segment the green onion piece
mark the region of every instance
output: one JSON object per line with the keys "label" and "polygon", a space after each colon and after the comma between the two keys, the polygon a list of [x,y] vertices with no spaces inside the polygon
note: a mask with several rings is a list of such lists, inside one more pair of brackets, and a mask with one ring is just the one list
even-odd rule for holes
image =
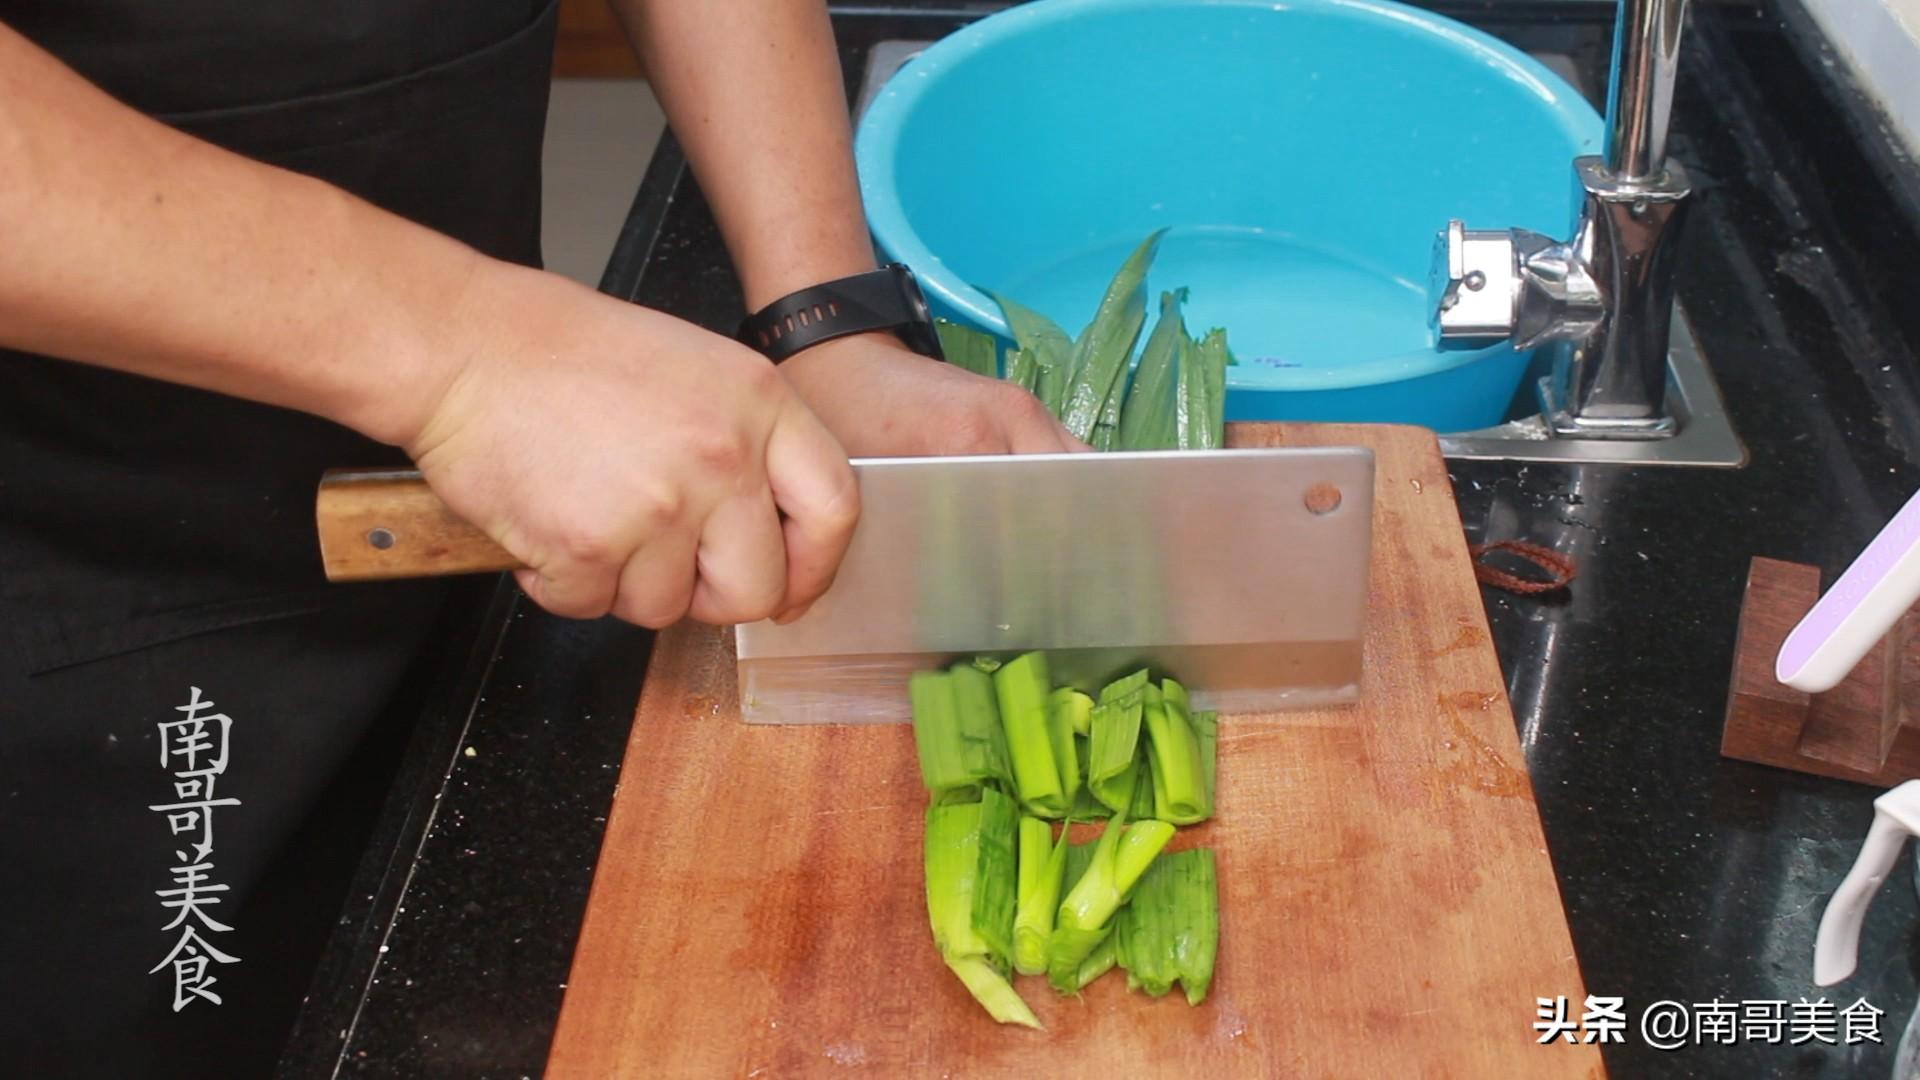
{"label": "green onion piece", "polygon": [[[1087,822],[1104,820],[1112,811],[1102,804],[1093,792],[1089,783],[1083,783],[1075,795],[1066,819],[1069,822]],[[1080,775],[1084,778],[1090,776],[1090,738],[1075,735],[1073,739],[1076,761]]]}
{"label": "green onion piece", "polygon": [[962,736],[971,753],[977,753],[981,759],[969,765],[972,770],[985,773],[983,780],[995,780],[1008,787],[1013,783],[1004,728],[998,709],[992,677],[975,664],[962,662],[949,669],[953,696]]}
{"label": "green onion piece", "polygon": [[1134,822],[1128,826],[1114,855],[1115,883],[1120,891],[1122,904],[1129,897],[1138,880],[1171,839],[1176,831],[1174,825],[1160,820],[1148,819]]}
{"label": "green onion piece", "polygon": [[[1058,925],[1056,913],[1056,921],[1048,952],[1048,981],[1061,993],[1077,992],[1079,966],[1086,960],[1074,961],[1075,956],[1088,956],[1110,934],[1110,927],[1098,930],[1064,929]],[[1071,891],[1085,875],[1093,859],[1097,843],[1070,844],[1063,832],[1060,843],[1066,850],[1062,880],[1063,895]]]}
{"label": "green onion piece", "polygon": [[1039,376],[1039,370],[1036,355],[1030,350],[1023,348],[1015,351],[1009,363],[1006,380],[1031,392],[1036,389]]}
{"label": "green onion piece", "polygon": [[1113,812],[1097,798],[1089,787],[1083,786],[1076,795],[1073,804],[1064,820],[1070,823],[1081,822],[1096,822],[1104,820]]}
{"label": "green onion piece", "polygon": [[1119,700],[1144,689],[1149,684],[1149,670],[1142,669],[1108,684],[1100,691],[1099,702],[1105,702]]}
{"label": "green onion piece", "polygon": [[1176,706],[1184,712],[1191,712],[1190,697],[1183,685],[1171,678],[1164,678],[1158,688],[1164,702]]}
{"label": "green onion piece", "polygon": [[1217,880],[1214,853],[1204,848],[1168,854],[1155,861],[1142,877],[1133,896],[1114,921],[1118,964],[1128,971],[1128,986],[1158,997],[1168,992],[1176,981],[1184,987],[1189,1004],[1198,1004],[1208,993],[1217,954],[1218,938]]}
{"label": "green onion piece", "polygon": [[1034,392],[1053,415],[1059,417],[1072,371],[1073,345],[1065,331],[1045,316],[1006,297],[992,292],[988,293],[1001,307],[1018,347],[1031,353],[1036,371]]}
{"label": "green onion piece", "polygon": [[1093,698],[1073,687],[1062,687],[1053,691],[1049,698],[1050,709],[1064,710],[1070,721],[1072,730],[1076,735],[1085,736],[1090,734],[1091,713],[1094,706]]}
{"label": "green onion piece", "polygon": [[[1083,786],[1084,775],[1080,757],[1076,751],[1076,721],[1071,711],[1074,707],[1073,698],[1077,693],[1069,688],[1055,691],[1048,697],[1047,705],[1048,723],[1055,763],[1059,773],[1061,789],[1070,805],[1076,801]],[[1091,705],[1091,700],[1082,695],[1077,696]]]}
{"label": "green onion piece", "polygon": [[1202,711],[1191,714],[1195,730],[1199,740],[1205,776],[1207,799],[1210,807],[1217,806],[1216,774],[1217,770],[1217,713],[1212,711]]}
{"label": "green onion piece", "polygon": [[977,931],[974,918],[976,886],[980,867],[982,803],[933,806],[927,810],[925,836],[925,884],[930,927],[944,961],[997,1021],[1038,1027],[1038,1021],[1003,976],[1003,969],[996,965],[988,942]]}
{"label": "green onion piece", "polygon": [[952,366],[991,378],[1000,377],[1000,343],[994,336],[943,319],[935,319],[936,332],[947,362]]}
{"label": "green onion piece", "polygon": [[1211,849],[1190,849],[1178,864],[1178,885],[1175,908],[1182,916],[1175,937],[1174,959],[1189,1005],[1197,1005],[1207,996],[1217,956],[1219,933],[1217,868],[1214,853]]}
{"label": "green onion piece", "polygon": [[1112,927],[1112,918],[1147,867],[1172,836],[1173,827],[1165,822],[1149,820],[1124,827],[1124,815],[1116,815],[1095,845],[1084,874],[1074,883],[1062,902],[1048,952],[1048,978],[1056,988],[1071,992],[1082,966]]}
{"label": "green onion piece", "polygon": [[965,754],[952,692],[952,681],[945,672],[917,672],[909,679],[909,694],[916,747],[923,783],[934,794],[973,783],[965,768]]}
{"label": "green onion piece", "polygon": [[[1064,862],[1064,871],[1062,881],[1063,895],[1070,891],[1081,880],[1091,862],[1096,844],[1092,842],[1075,844],[1067,843],[1067,855]],[[1061,841],[1066,843],[1064,832]]]}
{"label": "green onion piece", "polygon": [[1143,745],[1137,761],[1138,774],[1133,788],[1133,801],[1127,812],[1129,817],[1136,820],[1155,817],[1157,813],[1155,794],[1155,780],[1151,755]]}
{"label": "green onion piece", "polygon": [[1176,385],[1175,418],[1178,449],[1197,449],[1201,437],[1198,432],[1201,425],[1195,418],[1204,416],[1205,402],[1196,398],[1196,393],[1204,395],[1204,382],[1198,379],[1199,366],[1198,345],[1191,339],[1183,339],[1179,344],[1179,371]]}
{"label": "green onion piece", "polygon": [[[1198,737],[1185,710],[1175,702],[1170,707],[1162,689],[1149,687],[1145,696],[1143,722],[1148,732],[1153,768],[1156,817],[1180,825],[1194,824],[1206,819],[1212,811]],[[1185,699],[1182,688],[1176,698]]]}
{"label": "green onion piece", "polygon": [[1168,796],[1164,774],[1159,768],[1153,768],[1150,773],[1153,816],[1162,820],[1169,820],[1174,816]]}
{"label": "green onion piece", "polygon": [[1210,711],[1192,712],[1189,694],[1180,683],[1168,677],[1161,684],[1164,699],[1169,709],[1178,711],[1188,722],[1196,736],[1204,778],[1204,787],[1209,817],[1217,804],[1216,779],[1217,763],[1217,713]]}
{"label": "green onion piece", "polygon": [[1136,752],[1143,709],[1138,690],[1125,699],[1106,701],[1092,710],[1088,785],[1100,802],[1113,812],[1127,810],[1131,802],[1137,777]]}
{"label": "green onion piece", "polygon": [[1187,290],[1183,288],[1162,293],[1159,319],[1145,346],[1121,415],[1118,436],[1119,448],[1130,451],[1172,449],[1179,446],[1177,424],[1174,412],[1181,342],[1187,339],[1180,308],[1187,296]]}
{"label": "green onion piece", "polygon": [[958,976],[974,998],[987,1010],[994,1020],[1003,1024],[1016,1024],[1035,1029],[1041,1029],[1040,1022],[1004,975],[978,956],[946,960],[948,967]]}
{"label": "green onion piece", "polygon": [[1117,934],[1110,931],[1102,939],[1088,956],[1081,964],[1075,975],[1075,991],[1083,989],[1101,975],[1115,967],[1117,963]]}
{"label": "green onion piece", "polygon": [[1177,978],[1172,962],[1171,923],[1163,914],[1170,901],[1169,877],[1163,870],[1164,864],[1175,857],[1176,853],[1157,861],[1143,877],[1130,901],[1116,916],[1114,932],[1118,964],[1127,972],[1127,987],[1157,997],[1166,994]]}
{"label": "green onion piece", "polygon": [[1225,370],[1229,355],[1224,330],[1214,329],[1201,340],[1185,339],[1181,345],[1180,374],[1176,391],[1175,415],[1179,449],[1214,449],[1224,445]]}
{"label": "green onion piece", "polygon": [[970,785],[965,787],[951,788],[932,793],[929,806],[941,806],[965,804],[976,804],[980,802],[982,788],[977,785]]}
{"label": "green onion piece", "polygon": [[[936,798],[948,791],[968,791],[987,781],[1008,779],[1001,743],[1004,738],[989,695],[982,710],[978,697],[969,699],[969,709],[963,714],[955,691],[955,676],[945,671],[916,672],[908,681],[914,734],[923,783]],[[961,801],[978,801],[977,790]]]}
{"label": "green onion piece", "polygon": [[1077,993],[1085,984],[1080,979],[1081,970],[1088,966],[1096,950],[1112,936],[1113,926],[1105,926],[1095,929],[1056,927],[1049,946],[1047,975],[1049,982],[1055,990],[1063,994]]}
{"label": "green onion piece", "polygon": [[1202,343],[1202,356],[1205,362],[1203,373],[1207,383],[1208,409],[1206,416],[1208,426],[1206,448],[1224,447],[1225,372],[1231,356],[1227,343],[1225,330],[1217,328],[1210,331]]}
{"label": "green onion piece", "polygon": [[990,786],[982,789],[978,847],[978,864],[972,901],[972,924],[976,933],[987,945],[992,958],[1003,968],[1011,962],[1016,904],[1017,880],[1015,848],[1020,814],[1013,800],[996,788]]}
{"label": "green onion piece", "polygon": [[1123,381],[1145,318],[1145,277],[1165,229],[1150,234],[1118,269],[1092,321],[1075,342],[1072,372],[1060,421],[1077,437],[1088,441],[1102,415],[1108,408],[1108,400],[1121,394]]}
{"label": "green onion piece", "polygon": [[1224,330],[1214,329],[1198,342],[1188,338],[1182,345],[1180,378],[1176,394],[1176,420],[1179,448],[1184,449],[1214,449],[1223,445],[1225,380],[1228,352]]}
{"label": "green onion piece", "polygon": [[1047,969],[1047,949],[1053,930],[1063,881],[1068,845],[1064,833],[1057,845],[1053,842],[1050,823],[1038,818],[1023,815],[1020,822],[1019,894],[1013,929],[1013,967],[1023,975],[1043,974]]}
{"label": "green onion piece", "polygon": [[[1062,901],[1056,927],[1070,929],[1096,929],[1106,926],[1140,877],[1172,836],[1175,828],[1164,821],[1147,820],[1124,826],[1124,815],[1115,815],[1097,843],[1086,872]],[[1075,969],[1086,956],[1082,955],[1071,958]]]}
{"label": "green onion piece", "polygon": [[1064,817],[1070,804],[1070,796],[1062,782],[1062,771],[1055,759],[1054,738],[1046,700],[1050,692],[1048,669],[1044,652],[1029,652],[1002,666],[992,677],[1006,738],[1015,789],[1022,803],[1035,815],[1053,819]]}

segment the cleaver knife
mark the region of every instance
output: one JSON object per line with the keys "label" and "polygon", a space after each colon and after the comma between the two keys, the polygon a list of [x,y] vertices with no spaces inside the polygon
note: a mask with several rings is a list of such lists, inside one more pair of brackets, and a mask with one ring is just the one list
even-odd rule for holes
{"label": "cleaver knife", "polygon": [[[1054,682],[1092,691],[1130,670],[1148,665],[1188,685],[1196,707],[1240,714],[1353,701],[1359,693],[1372,518],[1373,454],[1361,446],[1301,448],[854,460],[863,512],[834,585],[803,618],[781,627],[765,621],[735,628],[743,718],[769,723],[894,722],[910,720],[906,682],[911,673],[977,655],[1007,657],[1036,648],[1048,651]],[[316,506],[322,554],[329,579],[349,581],[512,569],[519,563],[440,503],[416,473],[335,471],[322,481]]]}

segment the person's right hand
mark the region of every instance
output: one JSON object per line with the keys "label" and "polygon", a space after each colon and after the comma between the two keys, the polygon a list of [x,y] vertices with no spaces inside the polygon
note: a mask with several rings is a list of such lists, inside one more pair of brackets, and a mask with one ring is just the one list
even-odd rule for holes
{"label": "person's right hand", "polygon": [[612,299],[550,274],[485,262],[451,320],[455,365],[403,444],[449,508],[484,530],[530,569],[518,571],[519,583],[536,603],[561,616],[589,618],[607,614],[657,629],[688,615],[713,625],[797,617],[829,587],[858,515],[858,490],[844,451],[765,358],[730,340],[663,314]]}

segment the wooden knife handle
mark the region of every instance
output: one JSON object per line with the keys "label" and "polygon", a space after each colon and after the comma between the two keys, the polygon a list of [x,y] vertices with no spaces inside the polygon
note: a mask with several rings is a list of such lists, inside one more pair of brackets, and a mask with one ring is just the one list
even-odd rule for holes
{"label": "wooden knife handle", "polygon": [[316,501],[317,530],[326,577],[335,582],[431,577],[518,569],[522,564],[483,532],[452,512],[414,470],[329,470],[322,479]]}

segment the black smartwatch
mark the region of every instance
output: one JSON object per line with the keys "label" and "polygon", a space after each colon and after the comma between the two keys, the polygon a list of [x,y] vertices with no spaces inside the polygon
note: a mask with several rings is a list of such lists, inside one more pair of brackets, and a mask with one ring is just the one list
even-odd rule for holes
{"label": "black smartwatch", "polygon": [[934,323],[916,279],[907,267],[897,263],[795,292],[745,318],[736,336],[741,342],[761,352],[777,364],[805,348],[835,338],[875,331],[894,331],[911,350],[937,360],[945,360]]}

